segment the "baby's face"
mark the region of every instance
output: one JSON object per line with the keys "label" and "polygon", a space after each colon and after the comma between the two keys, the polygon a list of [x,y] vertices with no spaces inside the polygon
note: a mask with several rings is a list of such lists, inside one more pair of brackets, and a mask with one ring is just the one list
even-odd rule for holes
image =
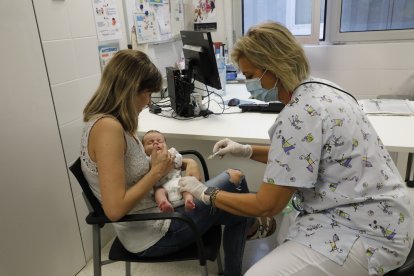
{"label": "baby's face", "polygon": [[162,134],[155,132],[150,132],[144,136],[143,143],[144,148],[147,155],[151,155],[152,151],[154,147],[159,150],[160,149],[162,149],[166,147],[166,144],[164,136]]}

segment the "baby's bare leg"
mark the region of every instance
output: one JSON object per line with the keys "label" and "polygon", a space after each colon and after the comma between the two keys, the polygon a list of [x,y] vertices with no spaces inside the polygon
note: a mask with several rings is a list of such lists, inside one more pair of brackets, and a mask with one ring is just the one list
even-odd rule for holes
{"label": "baby's bare leg", "polygon": [[185,209],[186,211],[190,211],[194,209],[196,207],[194,201],[192,194],[188,192],[183,192],[182,194],[184,199],[185,205]]}
{"label": "baby's bare leg", "polygon": [[167,191],[162,187],[156,187],[154,193],[155,200],[158,206],[162,212],[173,212],[174,210],[173,206],[172,206],[167,197]]}

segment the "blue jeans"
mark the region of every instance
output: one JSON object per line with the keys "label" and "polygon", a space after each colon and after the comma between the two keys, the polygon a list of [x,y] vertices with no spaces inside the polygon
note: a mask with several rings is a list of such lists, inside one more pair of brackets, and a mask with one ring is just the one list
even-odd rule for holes
{"label": "blue jeans", "polygon": [[[199,231],[203,234],[213,225],[224,225],[223,243],[224,255],[224,274],[229,276],[232,275],[241,275],[243,253],[244,251],[247,233],[254,220],[251,218],[233,215],[222,210],[218,209],[213,213],[210,206],[203,203],[195,199],[196,208],[190,212],[186,212],[183,207],[177,207],[174,211],[182,213],[193,219]],[[159,240],[156,244],[146,250],[137,254],[143,256],[161,256],[175,252],[196,241],[194,233],[187,224],[179,220],[172,220],[169,229],[164,237]],[[226,171],[204,183],[208,186],[214,186],[225,191],[239,193],[249,193],[246,181],[243,176],[241,184],[237,186],[229,181],[229,175]]]}

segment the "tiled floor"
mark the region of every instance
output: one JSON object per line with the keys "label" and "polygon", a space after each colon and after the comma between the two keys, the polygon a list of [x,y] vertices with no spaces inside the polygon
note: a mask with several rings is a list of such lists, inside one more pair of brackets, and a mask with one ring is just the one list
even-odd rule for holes
{"label": "tiled floor", "polygon": [[[185,262],[166,263],[154,264],[132,263],[132,275],[157,276],[163,275],[174,276],[187,276],[200,275],[200,269],[197,261],[189,261]],[[243,262],[243,271],[245,271],[258,260],[274,248],[277,244],[276,239],[276,235],[261,240],[249,241],[246,246]],[[124,276],[124,263],[118,263],[109,264],[102,267],[102,276]],[[93,275],[93,267],[90,261],[86,266],[77,276],[89,276]],[[208,265],[209,275],[213,276],[217,275],[217,266],[215,262],[209,262]],[[107,259],[109,247],[107,245],[103,250],[103,259]],[[414,207],[414,188],[408,188],[411,198]]]}
{"label": "tiled floor", "polygon": [[[175,276],[187,276],[200,275],[201,271],[197,261],[185,261],[187,262],[164,263],[153,264],[135,263],[132,264],[132,275],[149,276],[158,276],[162,275]],[[259,259],[276,246],[276,237],[274,234],[273,236],[260,240],[249,241],[246,246],[243,263],[243,271],[245,271]],[[123,261],[102,266],[102,276],[125,276],[124,264]],[[93,275],[93,266],[90,260],[86,266],[77,276],[89,276]],[[217,262],[208,262],[208,267],[209,275],[213,276],[217,275]],[[102,251],[103,259],[107,259],[109,246],[106,246]]]}

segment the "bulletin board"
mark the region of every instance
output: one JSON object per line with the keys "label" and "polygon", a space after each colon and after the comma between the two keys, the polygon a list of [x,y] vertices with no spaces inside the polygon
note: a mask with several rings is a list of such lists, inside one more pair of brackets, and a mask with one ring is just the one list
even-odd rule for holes
{"label": "bulletin board", "polygon": [[183,15],[184,11],[183,4],[183,0],[123,0],[124,4],[124,9],[127,32],[127,36],[128,44],[131,45],[131,30],[135,27],[137,43],[139,44],[150,43],[159,43],[164,41],[168,41],[176,35],[180,28],[179,26],[184,24],[184,19]]}

